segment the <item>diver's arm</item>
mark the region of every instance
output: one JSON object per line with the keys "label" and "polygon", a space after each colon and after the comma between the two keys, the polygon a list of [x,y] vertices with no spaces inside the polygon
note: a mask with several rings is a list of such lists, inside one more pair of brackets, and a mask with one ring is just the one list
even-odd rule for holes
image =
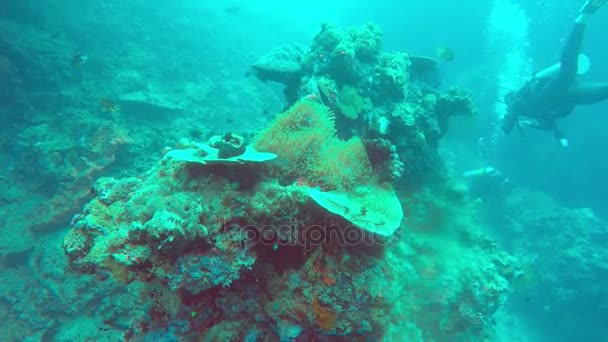
{"label": "diver's arm", "polygon": [[542,130],[543,129],[541,124],[540,123],[537,119],[527,118],[518,118],[515,124],[514,124],[517,128],[519,132],[522,137],[524,136],[524,128],[530,128]]}
{"label": "diver's arm", "polygon": [[541,123],[543,131],[544,130],[551,130],[553,131],[556,138],[562,147],[567,147],[569,144],[568,140],[565,137],[562,130],[559,128],[555,119],[546,119]]}
{"label": "diver's arm", "polygon": [[558,141],[562,147],[567,147],[569,144],[568,140],[565,137],[562,130],[557,126],[555,122],[554,123],[554,128],[555,136]]}
{"label": "diver's arm", "polygon": [[526,119],[522,119],[518,120],[517,124],[520,129],[527,128],[531,128],[541,130],[546,130],[545,126],[538,120],[537,119],[525,118]]}
{"label": "diver's arm", "polygon": [[523,128],[526,127],[546,131],[553,131],[556,137],[560,144],[565,147],[568,146],[568,141],[565,137],[563,133],[559,128],[555,120],[553,119],[546,119],[542,120],[534,119],[522,119],[517,121],[517,126],[523,136]]}

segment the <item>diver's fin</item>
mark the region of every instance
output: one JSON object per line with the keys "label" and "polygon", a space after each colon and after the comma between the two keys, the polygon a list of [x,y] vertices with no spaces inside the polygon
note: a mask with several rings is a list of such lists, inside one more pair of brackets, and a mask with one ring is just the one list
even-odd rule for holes
{"label": "diver's fin", "polygon": [[598,9],[608,2],[608,0],[587,0],[579,12],[581,14],[591,14],[595,13]]}

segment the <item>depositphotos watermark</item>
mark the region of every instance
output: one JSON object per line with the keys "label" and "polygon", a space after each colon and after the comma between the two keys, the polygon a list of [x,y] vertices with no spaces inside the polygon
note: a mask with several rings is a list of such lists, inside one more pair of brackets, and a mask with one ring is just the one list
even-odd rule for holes
{"label": "depositphotos watermark", "polygon": [[[335,222],[333,216],[328,216],[323,219],[323,224],[312,224],[306,225],[294,219],[289,219],[289,222],[281,225],[265,225],[261,226],[248,224],[243,224],[232,221],[226,221],[222,222],[223,232],[232,231],[237,231],[243,235],[247,246],[259,244],[278,247],[283,246],[302,246],[308,251],[312,250],[314,247],[322,245],[359,246],[374,246],[385,245],[398,238],[398,232],[388,237],[379,235],[360,228],[354,225],[348,225],[342,220]],[[210,241],[215,242],[216,237],[210,237]],[[218,235],[222,235],[221,231]]]}

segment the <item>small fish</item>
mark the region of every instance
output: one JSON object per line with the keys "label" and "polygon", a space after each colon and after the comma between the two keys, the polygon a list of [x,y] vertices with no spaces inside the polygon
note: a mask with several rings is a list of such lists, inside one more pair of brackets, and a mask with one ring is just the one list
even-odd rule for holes
{"label": "small fish", "polygon": [[437,48],[437,58],[441,60],[447,62],[453,61],[455,57],[453,50],[445,46],[442,46]]}
{"label": "small fish", "polygon": [[108,98],[102,98],[99,103],[101,111],[105,112],[109,112],[112,113],[117,112],[120,110],[120,106],[113,100]]}
{"label": "small fish", "polygon": [[88,56],[85,54],[80,53],[76,53],[72,58],[72,60],[71,62],[73,66],[81,66],[85,64],[88,60]]}
{"label": "small fish", "polygon": [[199,140],[202,138],[203,134],[200,130],[195,129],[191,129],[189,132],[190,136],[194,139]]}

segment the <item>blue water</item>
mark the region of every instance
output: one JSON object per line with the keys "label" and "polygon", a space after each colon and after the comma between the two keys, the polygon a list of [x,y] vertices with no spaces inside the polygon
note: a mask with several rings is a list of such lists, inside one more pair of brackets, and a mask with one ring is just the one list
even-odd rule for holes
{"label": "blue water", "polygon": [[[0,5],[0,255],[0,341],[350,341],[608,341],[608,262],[607,147],[608,101],[578,108],[559,123],[570,144],[562,148],[551,133],[529,129],[506,136],[499,128],[504,89],[517,87],[527,75],[557,62],[581,3],[519,0],[463,1],[291,1],[146,1],[4,0]],[[289,44],[310,45],[324,23],[351,28],[374,21],[383,30],[382,50],[436,58],[439,46],[454,52],[454,61],[440,61],[441,85],[433,91],[446,92],[452,85],[469,91],[478,114],[470,117],[454,116],[435,149],[440,157],[435,169],[420,172],[440,175],[464,193],[436,192],[437,180],[393,181],[406,213],[400,229],[407,238],[380,252],[355,252],[346,248],[320,248],[308,254],[277,244],[255,251],[256,265],[247,250],[228,258],[234,264],[215,266],[217,256],[199,261],[176,261],[186,277],[199,274],[195,280],[174,279],[168,270],[164,281],[148,285],[146,276],[170,265],[152,257],[153,271],[113,265],[127,238],[119,233],[109,257],[76,266],[66,246],[81,223],[86,233],[108,235],[107,222],[126,220],[115,229],[124,229],[129,211],[151,216],[178,199],[176,184],[151,181],[168,171],[158,162],[169,149],[183,149],[216,134],[237,133],[250,140],[290,105],[280,84],[257,79],[249,66],[275,48]],[[271,195],[256,197],[242,187],[264,179],[229,171],[226,182],[206,193],[195,180],[190,185],[205,198],[195,205],[219,211],[227,208],[234,217],[274,201]],[[608,9],[602,8],[590,19],[582,50],[592,61],[586,80],[608,82],[608,50],[605,37]],[[159,203],[118,201],[110,205],[113,188],[94,184],[101,177],[114,177],[128,198],[137,194],[145,199],[166,196]],[[201,281],[207,271],[214,280],[199,293],[187,293],[187,287],[168,290],[169,284]],[[337,116],[338,129],[366,139],[363,118],[356,125]],[[452,248],[469,234],[495,240],[496,249],[484,250],[478,241]],[[473,179],[462,177],[464,171],[492,166],[501,174]],[[239,244],[233,241],[203,247],[205,253],[221,253]],[[281,177],[269,172],[281,184],[311,185],[312,179]],[[436,303],[437,286],[451,288],[453,297]],[[518,261],[502,269],[494,264],[505,252]],[[176,243],[172,258],[193,251]],[[407,135],[392,131],[386,138],[396,144]],[[125,177],[137,177],[142,183],[129,189]],[[199,217],[179,222],[182,226],[206,221]],[[430,201],[426,214],[410,213]],[[267,217],[286,215],[282,206]],[[224,199],[207,198],[221,189]],[[91,203],[106,202],[107,212]],[[167,182],[198,174],[192,171]],[[307,215],[319,212],[305,206]]]}

